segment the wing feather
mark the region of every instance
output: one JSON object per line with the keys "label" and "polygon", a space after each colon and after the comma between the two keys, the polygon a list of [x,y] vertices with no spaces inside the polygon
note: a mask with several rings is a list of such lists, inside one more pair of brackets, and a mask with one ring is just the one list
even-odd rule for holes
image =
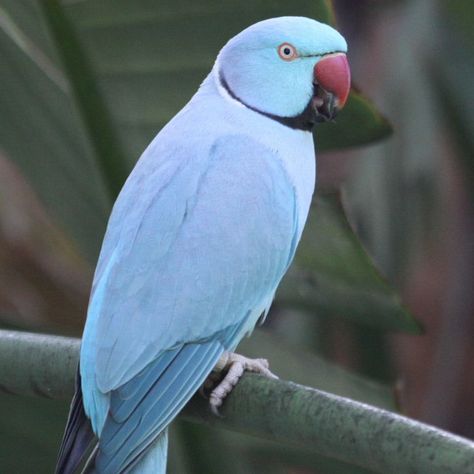
{"label": "wing feather", "polygon": [[175,152],[155,145],[131,175],[112,214],[95,278],[81,355],[81,373],[85,408],[100,438],[96,461],[97,471],[103,473],[122,472],[138,461],[203,382],[223,351],[233,349],[244,334],[252,330],[259,316],[269,305],[277,286],[293,256],[297,238],[296,195],[276,152],[246,137],[236,135],[221,138],[206,149],[194,149],[195,156],[184,163],[173,158]]}
{"label": "wing feather", "polygon": [[[206,339],[230,326],[238,325],[256,307],[273,294],[293,253],[292,242],[295,232],[295,195],[277,155],[260,144],[239,136],[228,136],[213,145],[206,162],[194,161],[176,172],[173,179],[163,187],[158,186],[158,197],[148,192],[149,180],[140,182],[141,190],[134,189],[139,183],[131,179],[124,191],[124,198],[131,201],[134,190],[140,211],[130,215],[112,215],[111,226],[118,226],[118,221],[126,222],[123,239],[110,239],[115,251],[108,250],[110,268],[101,266],[102,281],[95,282],[91,303],[93,314],[89,313],[87,325],[94,326],[91,337],[84,340],[84,358],[89,358],[99,389],[105,393],[121,386],[136,375],[162,352],[186,342]],[[100,304],[94,305],[94,299],[100,300]],[[133,246],[128,242],[133,235]]]}
{"label": "wing feather", "polygon": [[[113,392],[111,399],[110,411],[101,434],[95,462],[97,470],[103,474],[122,472],[131,463],[142,455],[200,386],[224,350],[218,340],[196,344],[189,344],[164,354],[143,371],[140,377],[140,389],[132,398],[122,399],[119,390]],[[167,359],[164,365],[162,359]]]}
{"label": "wing feather", "polygon": [[83,461],[85,457],[94,445],[96,440],[91,425],[90,421],[85,415],[82,399],[80,376],[78,370],[76,377],[76,390],[71,405],[69,414],[58,457],[55,473],[60,474],[69,474],[74,473]]}

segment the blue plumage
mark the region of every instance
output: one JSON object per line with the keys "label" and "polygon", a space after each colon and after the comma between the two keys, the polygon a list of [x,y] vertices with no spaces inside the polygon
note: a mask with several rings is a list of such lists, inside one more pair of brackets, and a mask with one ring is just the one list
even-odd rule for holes
{"label": "blue plumage", "polygon": [[[140,390],[131,398],[123,399],[121,390],[114,391],[111,398],[110,411],[101,434],[102,442],[96,457],[96,467],[99,472],[113,474],[127,467],[135,461],[149,446],[183,407],[186,402],[201,385],[203,379],[212,369],[222,353],[223,347],[219,341],[211,341],[198,344],[187,344],[180,348],[166,352],[146,367],[140,375]],[[133,383],[133,379],[128,384]]]}
{"label": "blue plumage", "polygon": [[[313,94],[313,67],[323,55],[346,48],[344,39],[329,27],[308,19],[287,17],[260,22],[234,38],[221,52],[213,69],[191,101],[157,136],[145,151],[124,186],[112,211],[94,279],[80,358],[81,388],[85,412],[99,441],[90,465],[98,473],[166,471],[166,428],[204,381],[224,351],[232,351],[244,335],[252,331],[259,317],[269,308],[278,285],[293,258],[307,215],[314,187],[315,173],[313,140],[311,132],[272,119],[268,114],[278,114],[292,117],[305,109]],[[291,65],[283,62],[277,53],[279,44],[290,40],[306,54]],[[229,87],[238,91],[238,98],[228,91]],[[61,460],[68,457],[68,449],[62,451]]]}

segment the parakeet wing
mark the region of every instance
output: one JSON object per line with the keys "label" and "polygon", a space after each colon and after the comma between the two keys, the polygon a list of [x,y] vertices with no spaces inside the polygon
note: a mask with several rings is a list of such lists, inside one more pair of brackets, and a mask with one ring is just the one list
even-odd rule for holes
{"label": "parakeet wing", "polygon": [[86,362],[89,352],[95,359],[95,379],[100,392],[111,392],[110,409],[101,433],[97,465],[110,463],[111,472],[136,460],[179,411],[202,383],[222,353],[236,344],[243,331],[251,329],[258,315],[270,302],[276,287],[293,256],[297,241],[296,197],[277,153],[244,136],[225,136],[214,142],[204,157],[168,164],[160,160],[160,156],[145,156],[129,179],[112,215],[96,275],[86,331],[94,331],[94,338],[84,337],[83,357]]}
{"label": "parakeet wing", "polygon": [[[225,136],[213,143],[204,157],[162,165],[159,156],[146,157],[131,176],[113,213],[104,245],[109,261],[100,263],[94,286],[88,318],[88,330],[94,331],[93,343],[98,346],[89,348],[86,336],[83,352],[96,349],[96,380],[100,391],[107,392],[125,383],[138,373],[162,352],[187,342],[196,342],[215,338],[243,323],[248,314],[271,297],[294,253],[297,225],[296,198],[277,154],[244,136]],[[163,172],[159,169],[167,166],[170,172]],[[154,160],[159,164],[153,169]]]}
{"label": "parakeet wing", "polygon": [[222,345],[218,340],[199,343],[184,344],[181,348],[164,352],[138,375],[121,387],[111,393],[110,408],[101,435],[95,459],[95,467],[98,472],[111,474],[127,471],[136,463],[197,390],[205,377],[210,372],[222,353]]}

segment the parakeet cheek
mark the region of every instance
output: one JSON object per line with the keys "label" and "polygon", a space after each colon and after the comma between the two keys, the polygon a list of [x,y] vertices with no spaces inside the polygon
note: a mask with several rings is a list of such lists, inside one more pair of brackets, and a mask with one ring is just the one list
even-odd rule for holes
{"label": "parakeet cheek", "polygon": [[[305,108],[311,99],[313,91],[313,71],[314,61],[306,59],[298,59],[292,62],[288,62],[279,58],[276,49],[272,48],[262,53],[257,60],[248,55],[233,59],[232,67],[225,67],[221,72],[233,93],[243,102],[249,106],[263,112],[283,117],[291,117],[300,114]],[[226,66],[229,64],[228,59],[224,57]]]}

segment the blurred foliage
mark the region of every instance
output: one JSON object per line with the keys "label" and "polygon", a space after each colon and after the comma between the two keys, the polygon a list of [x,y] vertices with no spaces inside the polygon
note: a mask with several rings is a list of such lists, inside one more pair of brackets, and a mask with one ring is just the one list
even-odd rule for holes
{"label": "blurred foliage", "polygon": [[7,117],[0,128],[0,143],[3,150],[27,178],[48,210],[80,247],[91,262],[97,254],[110,206],[93,152],[82,127],[74,100],[70,94],[70,87],[58,65],[56,50],[51,41],[37,3],[32,1],[2,0],[0,7],[1,26],[0,31],[0,70],[2,87],[0,87],[0,105],[3,117]]}
{"label": "blurred foliage", "polygon": [[[465,35],[467,42],[471,48],[474,47],[474,35],[473,22],[474,6],[471,0],[452,0],[448,2],[444,2],[440,5],[443,10],[443,12],[452,23],[454,29],[459,31],[461,35]],[[469,59],[468,55],[465,59]]]}
{"label": "blurred foliage", "polygon": [[454,132],[459,150],[459,156],[466,173],[467,187],[474,193],[474,132],[474,108],[465,104],[474,104],[474,87],[468,79],[474,77],[474,30],[473,26],[474,10],[474,4],[467,0],[454,0],[443,5],[443,12],[448,21],[444,28],[449,31],[455,30],[446,36],[446,41],[439,42],[439,47],[443,55],[449,56],[449,61],[432,61],[430,69],[433,75],[434,83],[437,93],[437,98],[442,109],[447,124],[452,124],[451,128]]}
{"label": "blurred foliage", "polygon": [[315,200],[293,265],[277,293],[277,301],[283,300],[286,304],[307,309],[319,315],[337,316],[376,327],[413,332],[419,332],[419,325],[401,304],[399,296],[380,274],[353,231],[345,215],[339,195],[321,195]]}
{"label": "blurred foliage", "polygon": [[[360,58],[357,78],[391,120],[395,131],[393,138],[378,146],[351,155],[359,159],[346,188],[352,219],[360,236],[382,270],[404,293],[404,298],[422,321],[427,333],[422,339],[399,337],[380,341],[379,348],[383,347],[404,377],[403,406],[410,415],[469,437],[474,437],[474,412],[470,404],[474,393],[473,371],[474,301],[472,289],[474,282],[474,254],[472,244],[474,228],[472,165],[474,132],[471,104],[473,100],[472,61],[473,4],[469,1],[410,0],[377,12],[366,31],[360,30],[352,18],[358,8],[347,7],[344,25],[355,30],[352,51],[357,50]],[[364,339],[356,353],[369,344]],[[372,354],[372,360],[378,360],[379,350]]]}
{"label": "blurred foliage", "polygon": [[49,473],[54,472],[55,460],[68,412],[68,403],[38,398],[21,398],[10,395],[0,394],[0,403],[2,414],[0,437],[2,445],[0,452],[0,470],[5,473]]}
{"label": "blurred foliage", "polygon": [[84,314],[89,290],[90,271],[83,261],[71,248],[70,239],[57,227],[44,209],[24,177],[7,157],[0,155],[0,294],[1,321],[5,323],[24,328],[46,327],[45,320],[58,322],[65,327],[80,327],[77,314]]}
{"label": "blurred foliage", "polygon": [[392,128],[390,124],[377,110],[360,92],[353,89],[352,90],[347,103],[336,119],[334,123],[325,123],[320,125],[315,132],[315,141],[318,153],[322,151],[338,150],[359,145],[366,145],[388,137],[392,132]]}
{"label": "blurred foliage", "polygon": [[272,370],[281,378],[366,403],[388,410],[395,411],[397,407],[393,389],[349,371],[321,357],[301,349],[300,347],[296,348],[286,342],[280,337],[266,331],[256,330],[250,338],[243,340],[239,346],[239,351],[250,358],[257,358],[264,354],[272,363]]}
{"label": "blurred foliage", "polygon": [[[330,0],[268,1],[139,1],[113,0],[58,1],[0,0],[0,113],[3,119],[0,129],[0,173],[8,178],[0,189],[0,239],[5,252],[0,251],[0,273],[5,289],[0,289],[0,316],[5,324],[77,333],[83,322],[88,286],[112,201],[124,177],[151,138],[186,103],[210,69],[218,51],[229,38],[250,24],[271,16],[300,15],[335,22]],[[381,334],[388,331],[418,332],[419,326],[388,282],[383,278],[354,233],[337,193],[316,197],[296,260],[277,295],[278,306],[290,316],[294,310],[304,310],[314,320],[336,321],[343,318],[363,332],[365,327],[375,328]],[[310,457],[293,450],[277,450],[272,446],[260,446],[255,442],[181,424],[175,431],[170,458],[178,473],[214,472],[209,466],[215,452],[242,454],[235,466],[223,460],[226,472],[290,472],[285,466],[296,466],[301,472],[362,473],[360,469]],[[6,446],[21,446],[0,459],[0,472],[40,472],[50,472],[54,462],[56,448],[65,419],[65,406],[56,402],[34,402],[1,396],[0,404],[3,412],[0,440]],[[397,409],[393,389],[338,367],[315,354],[307,354],[270,334],[258,332],[241,346],[247,354],[265,353],[273,363],[275,370],[288,378],[389,409]],[[324,124],[316,129],[317,152],[370,144],[389,135],[392,128],[371,102],[353,89],[347,106],[334,124]],[[451,110],[458,110],[459,98],[442,94]],[[454,77],[440,73],[440,91],[457,89],[443,82]],[[21,216],[24,224],[13,226],[11,216]],[[382,352],[368,355],[385,363]],[[451,2],[465,9],[469,2]],[[461,137],[473,137],[463,130]],[[14,208],[3,204],[11,200]]]}

